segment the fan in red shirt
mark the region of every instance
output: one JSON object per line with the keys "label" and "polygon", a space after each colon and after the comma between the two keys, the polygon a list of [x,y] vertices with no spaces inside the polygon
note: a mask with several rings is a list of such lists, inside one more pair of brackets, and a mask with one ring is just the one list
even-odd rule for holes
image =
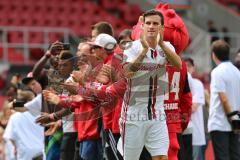
{"label": "fan in red shirt", "polygon": [[[187,75],[186,64],[182,62],[182,70],[176,70],[172,65],[167,65],[167,69],[169,86],[169,92],[165,95],[165,99],[164,103],[167,120],[168,129],[169,131],[170,145],[168,153],[168,160],[178,160],[178,152],[180,148],[178,138],[180,138],[182,131],[186,128],[189,121],[191,115],[191,111],[192,99],[187,79]],[[160,3],[154,8],[164,14],[164,40],[170,42],[176,48],[176,53],[180,54],[188,45],[189,37],[187,30],[184,23],[181,18],[177,15],[173,9],[169,9],[168,4],[162,5],[164,4]],[[142,22],[139,21],[136,26],[133,27],[132,34],[132,39],[138,39],[140,35],[141,31],[141,26]]]}

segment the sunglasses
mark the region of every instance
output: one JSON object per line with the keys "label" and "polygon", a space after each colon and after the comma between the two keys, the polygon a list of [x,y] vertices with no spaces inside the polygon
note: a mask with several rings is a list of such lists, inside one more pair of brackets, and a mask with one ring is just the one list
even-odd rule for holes
{"label": "sunglasses", "polygon": [[91,49],[91,50],[96,49],[101,49],[103,47],[98,46],[94,45],[96,46],[92,46]]}

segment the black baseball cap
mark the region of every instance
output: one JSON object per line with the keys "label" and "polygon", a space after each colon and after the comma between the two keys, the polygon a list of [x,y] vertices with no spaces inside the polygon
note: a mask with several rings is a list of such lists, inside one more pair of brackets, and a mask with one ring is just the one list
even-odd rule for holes
{"label": "black baseball cap", "polygon": [[33,76],[32,72],[29,72],[26,77],[22,79],[22,83],[26,85],[31,81],[34,79]]}

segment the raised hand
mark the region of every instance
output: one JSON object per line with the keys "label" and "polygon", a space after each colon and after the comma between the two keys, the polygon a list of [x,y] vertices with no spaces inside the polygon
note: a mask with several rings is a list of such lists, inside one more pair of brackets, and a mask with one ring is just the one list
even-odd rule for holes
{"label": "raised hand", "polygon": [[80,69],[80,71],[73,71],[71,75],[71,76],[75,82],[77,82],[82,85],[84,86],[85,84],[86,79],[90,73],[91,69],[91,68],[90,66],[86,64],[87,65],[82,65]]}
{"label": "raised hand", "polygon": [[43,95],[46,101],[48,101],[48,102],[56,105],[60,103],[60,97],[54,93],[50,91],[46,90],[43,90]]}
{"label": "raised hand", "polygon": [[63,47],[63,43],[58,41],[54,42],[50,47],[49,50],[52,56],[53,55],[59,55],[60,53],[64,48]]}
{"label": "raised hand", "polygon": [[102,69],[105,69],[105,67],[108,72],[110,76],[110,78],[112,81],[113,82],[119,81],[117,80],[119,79],[117,71],[111,66],[109,65],[104,65],[104,68]]}
{"label": "raised hand", "polygon": [[164,35],[164,28],[165,27],[161,26],[159,32],[158,37],[157,35],[157,40],[160,47],[163,46],[164,41],[163,43]]}
{"label": "raised hand", "polygon": [[118,76],[116,71],[115,70],[112,66],[108,65],[104,64],[106,65],[103,65],[98,74],[96,78],[97,81],[101,83],[106,84],[111,80],[112,82],[116,82],[118,80]]}
{"label": "raised hand", "polygon": [[141,33],[140,37],[140,41],[142,45],[143,49],[148,49],[149,47],[148,43],[145,38],[144,33]]}
{"label": "raised hand", "polygon": [[84,84],[85,80],[85,76],[83,72],[81,71],[73,71],[71,75],[71,76],[75,82],[77,82],[82,85]]}

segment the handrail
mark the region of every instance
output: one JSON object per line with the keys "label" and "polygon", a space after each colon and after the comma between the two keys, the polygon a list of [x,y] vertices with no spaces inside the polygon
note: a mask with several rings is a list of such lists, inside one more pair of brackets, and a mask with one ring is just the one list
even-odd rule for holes
{"label": "handrail", "polygon": [[[65,43],[69,43],[69,37],[72,32],[68,28],[44,27],[31,27],[13,26],[0,26],[0,30],[2,35],[2,38],[0,43],[0,47],[4,48],[3,49],[3,62],[8,62],[8,49],[11,48],[23,48],[24,60],[24,64],[28,64],[29,62],[29,50],[32,48],[40,48],[44,50],[45,50],[48,48],[49,44],[49,34],[52,33],[61,33],[63,36],[63,42]],[[21,43],[9,42],[7,34],[11,32],[19,32],[23,34],[23,42]],[[43,33],[43,43],[34,43],[28,42],[30,31],[31,33],[34,32]]]}

